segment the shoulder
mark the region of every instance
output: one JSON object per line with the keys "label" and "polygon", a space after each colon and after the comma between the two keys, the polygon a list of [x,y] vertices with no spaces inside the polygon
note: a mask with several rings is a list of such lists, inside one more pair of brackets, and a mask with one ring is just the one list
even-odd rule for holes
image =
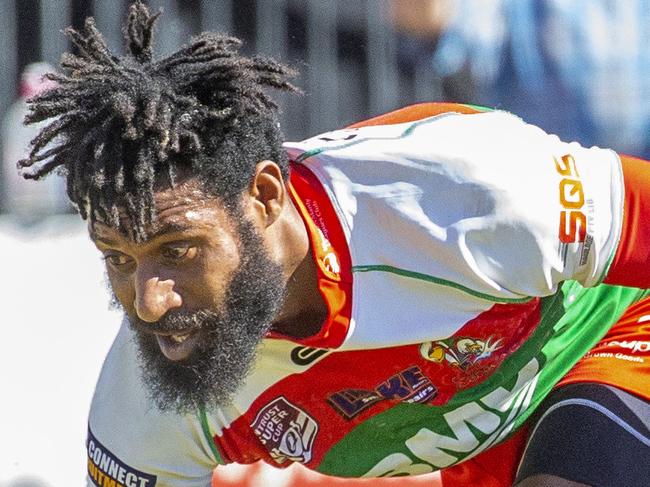
{"label": "shoulder", "polygon": [[[492,111],[473,114],[451,112],[402,123],[345,129],[318,136],[292,146],[294,160],[311,170],[326,188],[347,230],[353,261],[364,265],[375,262],[391,248],[401,259],[411,269],[430,269],[433,264],[427,256],[450,255],[456,256],[438,264],[455,263],[452,269],[431,269],[433,275],[485,294],[508,298],[552,294],[558,281],[575,278],[587,286],[598,282],[611,252],[620,215],[620,161],[612,151],[565,142],[508,112]],[[580,175],[580,180],[563,175],[569,170]]]}
{"label": "shoulder", "polygon": [[[369,120],[367,125],[359,124],[317,135],[299,142],[286,142],[285,147],[292,161],[310,166],[341,163],[349,165],[352,161],[386,159],[391,156],[412,157],[425,157],[432,160],[449,155],[472,159],[472,149],[504,150],[521,148],[524,142],[531,142],[535,145],[557,143],[560,139],[545,133],[536,126],[528,124],[515,115],[504,111],[445,111],[441,112],[416,110],[412,115],[412,110],[404,109],[408,113],[394,117],[389,114]],[[485,153],[479,153],[480,159],[485,159]],[[431,112],[433,115],[414,118]]]}

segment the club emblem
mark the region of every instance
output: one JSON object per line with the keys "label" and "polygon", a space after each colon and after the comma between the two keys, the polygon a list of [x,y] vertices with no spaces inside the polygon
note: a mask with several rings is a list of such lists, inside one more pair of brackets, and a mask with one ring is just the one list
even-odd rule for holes
{"label": "club emblem", "polygon": [[423,343],[420,347],[420,353],[426,359],[433,362],[440,363],[446,362],[452,366],[465,370],[478,362],[486,359],[491,356],[494,352],[502,347],[502,339],[500,338],[495,341],[492,335],[486,340],[471,338],[453,338],[445,340],[428,342]]}

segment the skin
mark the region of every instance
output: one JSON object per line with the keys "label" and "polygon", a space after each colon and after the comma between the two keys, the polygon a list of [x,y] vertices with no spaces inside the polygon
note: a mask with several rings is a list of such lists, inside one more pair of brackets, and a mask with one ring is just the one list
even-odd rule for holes
{"label": "skin", "polygon": [[[162,335],[170,333],[156,330],[156,324],[169,310],[219,309],[223,302],[227,284],[240,262],[236,224],[218,199],[207,196],[195,178],[188,178],[176,187],[159,190],[154,195],[156,222],[147,232],[148,238],[142,242],[136,242],[116,229],[99,222],[89,229],[91,238],[105,257],[109,281],[115,295],[129,317],[137,317],[151,326],[144,332]],[[258,163],[249,187],[241,196],[244,215],[255,227],[269,256],[282,267],[286,292],[282,307],[273,322],[274,329],[290,336],[301,337],[316,333],[325,316],[326,307],[316,285],[316,267],[310,251],[308,235],[303,222],[289,195],[278,166],[272,160]]]}

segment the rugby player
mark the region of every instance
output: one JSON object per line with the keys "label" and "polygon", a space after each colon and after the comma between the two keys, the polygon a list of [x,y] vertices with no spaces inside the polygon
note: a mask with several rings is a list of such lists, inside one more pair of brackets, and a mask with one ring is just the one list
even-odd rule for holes
{"label": "rugby player", "polygon": [[291,69],[271,59],[241,56],[237,38],[203,33],[170,57],[155,59],[152,40],[156,17],[139,1],[131,6],[125,30],[127,55],[116,57],[89,18],[83,31],[66,30],[78,53],[62,57],[63,74],[49,75],[59,86],[32,100],[28,123],[53,119],[34,141],[30,156],[19,163],[27,178],[38,179],[56,170],[66,177],[69,198],[87,222],[91,239],[103,255],[116,305],[123,307],[126,319],[105,361],[89,415],[88,444],[88,485],[165,486],[206,486],[217,464],[262,460],[281,467],[297,462],[320,472],[345,477],[387,477],[442,471],[443,485],[595,485],[640,486],[650,479],[649,399],[650,327],[649,233],[643,224],[650,214],[650,164],[609,151],[563,142],[511,114],[464,105],[423,104],[296,143],[284,142],[268,87],[295,93]]}

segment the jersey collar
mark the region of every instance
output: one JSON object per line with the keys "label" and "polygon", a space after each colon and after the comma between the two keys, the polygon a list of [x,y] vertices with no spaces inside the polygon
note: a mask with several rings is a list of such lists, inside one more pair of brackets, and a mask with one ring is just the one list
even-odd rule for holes
{"label": "jersey collar", "polygon": [[311,336],[299,339],[274,332],[269,333],[268,338],[287,339],[306,346],[318,348],[337,348],[343,344],[350,330],[352,297],[352,283],[351,260],[347,240],[338,216],[325,189],[316,176],[302,164],[291,164],[288,188],[291,198],[305,224],[310,243],[311,254],[317,269],[317,282],[319,291],[327,307],[328,314],[318,333]]}

